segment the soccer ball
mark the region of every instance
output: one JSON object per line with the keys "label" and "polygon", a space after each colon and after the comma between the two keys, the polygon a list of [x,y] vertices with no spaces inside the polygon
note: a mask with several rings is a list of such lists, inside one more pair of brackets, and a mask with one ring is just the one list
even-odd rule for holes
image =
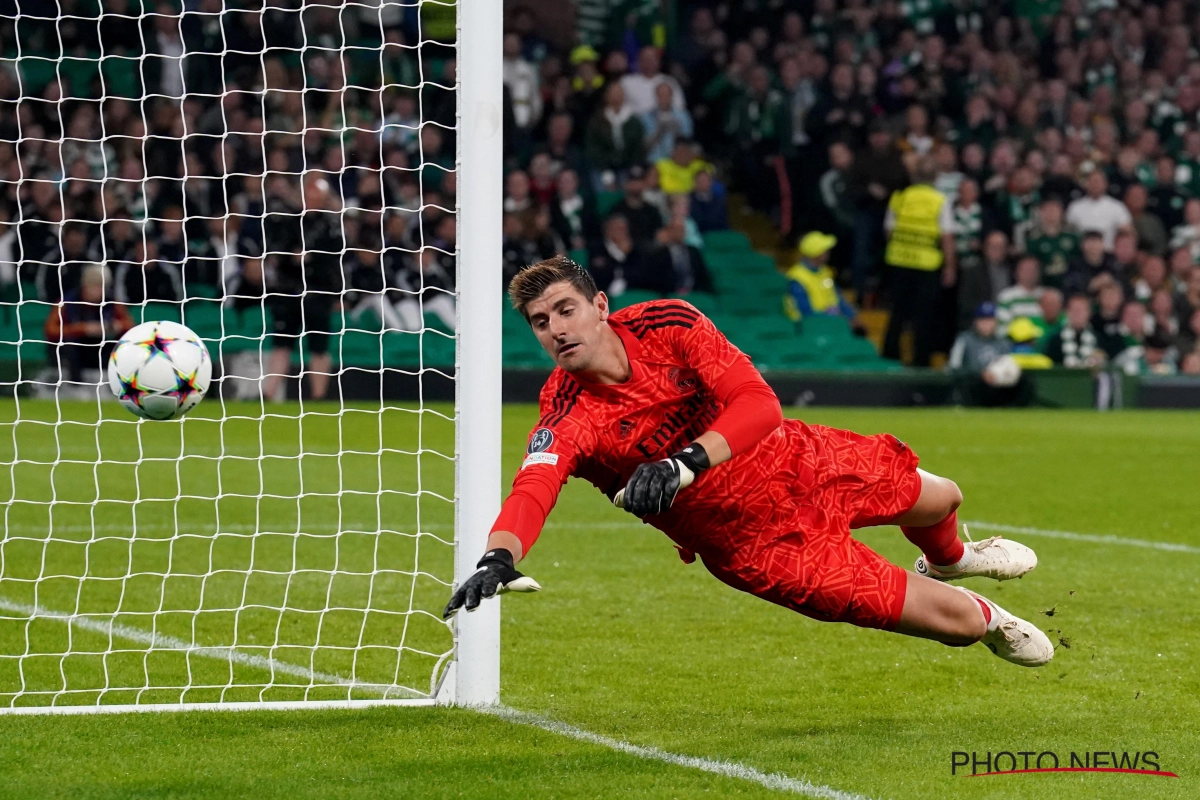
{"label": "soccer ball", "polygon": [[985,372],[991,380],[992,385],[998,387],[1011,387],[1017,384],[1021,375],[1021,367],[1011,355],[1004,355],[990,362],[986,367]]}
{"label": "soccer ball", "polygon": [[155,420],[165,420],[180,417],[200,402],[210,385],[212,365],[208,350],[196,334],[184,325],[169,321],[150,321],[133,327],[119,340],[110,357],[108,369],[109,386],[123,406],[138,417]]}

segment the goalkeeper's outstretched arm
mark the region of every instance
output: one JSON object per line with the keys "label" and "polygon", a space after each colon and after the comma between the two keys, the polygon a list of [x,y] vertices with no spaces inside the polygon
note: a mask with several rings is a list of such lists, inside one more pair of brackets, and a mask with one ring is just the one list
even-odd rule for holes
{"label": "goalkeeper's outstretched arm", "polygon": [[489,535],[487,551],[477,564],[477,570],[455,590],[444,612],[445,619],[464,607],[468,612],[477,608],[482,600],[510,591],[523,592],[539,591],[541,587],[536,581],[515,569],[515,564],[522,559],[539,536],[560,491],[567,479],[573,462],[574,448],[565,440],[569,437],[549,437],[550,443],[545,449],[532,450],[514,481],[514,489],[505,501]]}

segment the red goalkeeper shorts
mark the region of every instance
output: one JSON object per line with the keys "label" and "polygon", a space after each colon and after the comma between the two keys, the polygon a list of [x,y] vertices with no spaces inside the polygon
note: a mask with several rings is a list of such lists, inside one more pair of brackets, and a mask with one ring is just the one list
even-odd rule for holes
{"label": "red goalkeeper shorts", "polygon": [[906,593],[907,573],[850,535],[852,529],[887,523],[914,507],[921,489],[917,455],[890,434],[869,436],[813,425],[810,430],[824,445],[806,453],[806,458],[818,457],[822,463],[809,466],[808,474],[816,474],[818,479],[813,486],[796,487],[790,508],[772,515],[778,524],[758,534],[752,558],[727,566],[705,563],[714,575],[729,585],[821,621],[847,622],[862,627],[892,630],[898,624]]}

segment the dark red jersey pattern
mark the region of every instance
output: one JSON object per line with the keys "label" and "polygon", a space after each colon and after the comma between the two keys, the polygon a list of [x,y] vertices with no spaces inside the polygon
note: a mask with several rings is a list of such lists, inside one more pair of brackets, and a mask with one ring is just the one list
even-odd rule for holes
{"label": "dark red jersey pattern", "polygon": [[728,584],[816,618],[889,629],[897,623],[905,592],[906,574],[850,536],[850,529],[887,522],[911,508],[921,490],[916,455],[890,435],[866,436],[781,418],[777,400],[747,358],[692,306],[676,299],[638,304],[614,313],[609,322],[623,342],[633,371],[629,381],[616,385],[590,384],[556,368],[541,392],[541,418],[530,438],[527,455],[494,529],[515,532],[529,550],[567,477],[583,477],[612,498],[641,463],[670,456],[709,429],[720,431],[730,443],[734,458],[702,473],[692,486],[680,492],[668,512],[644,520],[670,536],[686,559],[696,553],[714,575]]}

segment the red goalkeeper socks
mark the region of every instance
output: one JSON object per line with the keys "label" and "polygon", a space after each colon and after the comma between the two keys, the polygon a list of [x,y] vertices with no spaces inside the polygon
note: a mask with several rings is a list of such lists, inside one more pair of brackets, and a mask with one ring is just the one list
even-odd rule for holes
{"label": "red goalkeeper socks", "polygon": [[951,512],[947,517],[934,525],[923,527],[901,526],[902,531],[908,540],[919,548],[931,564],[941,567],[955,566],[964,556],[965,548],[958,536],[956,512]]}
{"label": "red goalkeeper socks", "polygon": [[978,597],[974,597],[978,604],[982,610],[985,621],[985,624],[990,631],[991,629],[993,616],[991,608],[985,601]]}

